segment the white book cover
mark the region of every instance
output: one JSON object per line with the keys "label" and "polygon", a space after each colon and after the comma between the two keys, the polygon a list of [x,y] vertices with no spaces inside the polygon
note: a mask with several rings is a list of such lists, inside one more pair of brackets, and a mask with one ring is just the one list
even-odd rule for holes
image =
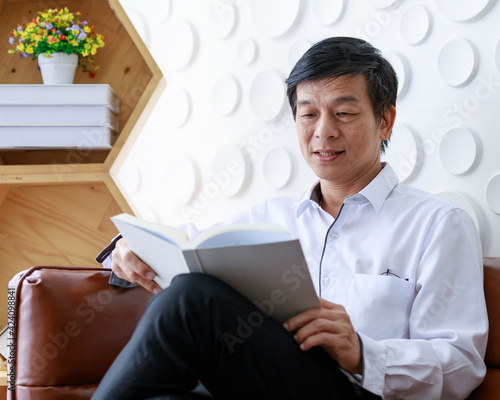
{"label": "white book cover", "polygon": [[87,105],[37,106],[0,105],[0,126],[85,126],[100,126],[107,127],[118,133],[118,115],[105,105]]}
{"label": "white book cover", "polygon": [[70,127],[4,127],[0,126],[0,149],[39,149],[74,148],[97,149],[110,149],[115,139],[115,135],[110,128],[92,126]]}
{"label": "white book cover", "polygon": [[117,95],[109,85],[105,84],[80,84],[58,85],[32,84],[21,85],[15,84],[2,84],[0,87],[0,105],[108,105],[114,112],[118,113],[119,109],[119,99]]}

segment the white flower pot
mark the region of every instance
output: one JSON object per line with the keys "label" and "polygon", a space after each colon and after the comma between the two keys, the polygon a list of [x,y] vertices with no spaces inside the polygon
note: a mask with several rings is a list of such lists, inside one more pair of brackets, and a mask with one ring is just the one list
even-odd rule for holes
{"label": "white flower pot", "polygon": [[54,53],[49,55],[47,58],[44,52],[38,56],[38,61],[42,76],[43,82],[45,84],[51,85],[64,84],[72,84],[74,79],[75,71],[78,64],[78,54]]}

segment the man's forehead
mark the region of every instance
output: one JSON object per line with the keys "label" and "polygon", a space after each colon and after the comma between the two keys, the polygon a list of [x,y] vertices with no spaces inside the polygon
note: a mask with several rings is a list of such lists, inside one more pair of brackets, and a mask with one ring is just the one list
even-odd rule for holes
{"label": "man's forehead", "polygon": [[296,103],[298,106],[311,104],[322,99],[325,100],[324,96],[328,96],[328,100],[338,103],[353,102],[359,102],[361,98],[365,97],[367,94],[366,82],[363,76],[363,80],[354,79],[350,76],[343,76],[333,79],[328,78],[320,80],[300,82],[297,86],[297,101]]}

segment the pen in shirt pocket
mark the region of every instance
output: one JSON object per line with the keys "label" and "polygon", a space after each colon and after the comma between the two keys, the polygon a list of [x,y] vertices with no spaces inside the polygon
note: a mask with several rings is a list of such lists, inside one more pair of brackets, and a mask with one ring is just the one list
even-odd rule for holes
{"label": "pen in shirt pocket", "polygon": [[[393,272],[388,268],[388,269],[380,274],[381,275],[391,276],[402,279],[400,276]],[[404,280],[409,281],[409,279],[405,277]]]}

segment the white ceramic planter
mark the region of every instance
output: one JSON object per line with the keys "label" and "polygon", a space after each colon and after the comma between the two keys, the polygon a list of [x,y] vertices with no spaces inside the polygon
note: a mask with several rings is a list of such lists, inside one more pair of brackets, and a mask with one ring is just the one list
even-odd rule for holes
{"label": "white ceramic planter", "polygon": [[64,84],[72,84],[74,79],[75,71],[78,64],[78,55],[76,54],[56,53],[50,54],[47,58],[44,53],[38,56],[38,61],[42,76],[43,82],[45,84],[51,85]]}

